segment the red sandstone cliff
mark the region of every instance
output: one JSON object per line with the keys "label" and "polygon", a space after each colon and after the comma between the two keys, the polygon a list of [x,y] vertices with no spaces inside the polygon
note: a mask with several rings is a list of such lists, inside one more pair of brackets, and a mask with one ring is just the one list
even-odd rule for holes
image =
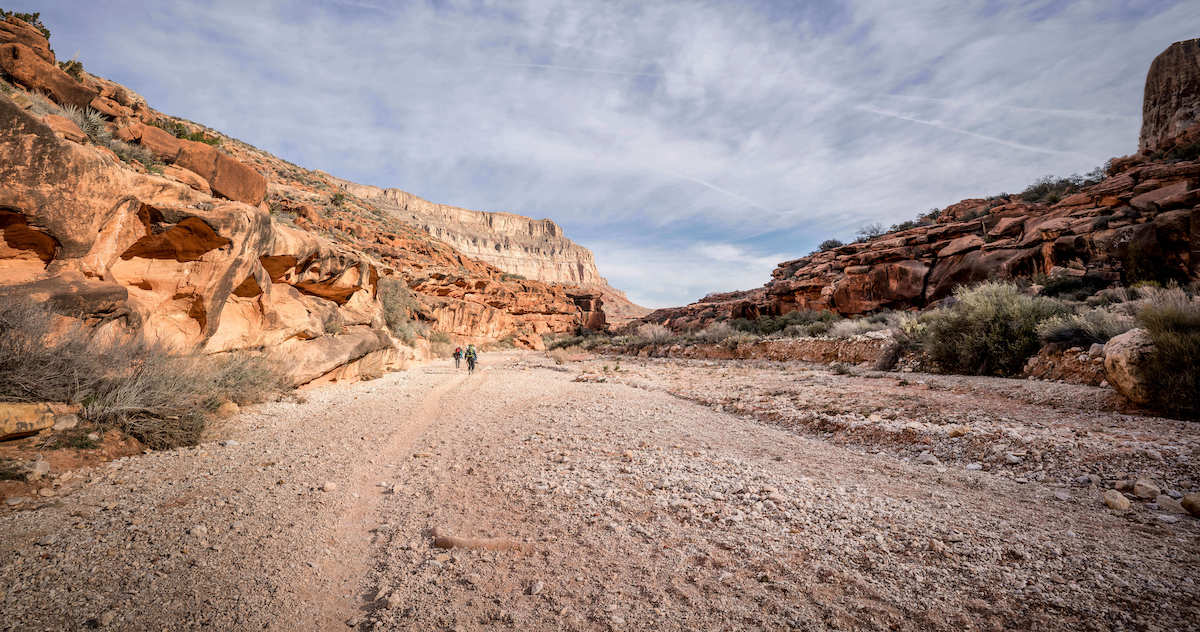
{"label": "red sandstone cliff", "polygon": [[[97,327],[97,334],[132,335],[184,350],[198,349],[214,353],[242,349],[268,349],[285,353],[293,381],[303,383],[331,375],[349,375],[368,365],[373,372],[415,352],[388,330],[379,294],[381,278],[398,278],[412,294],[404,310],[430,330],[477,342],[508,340],[520,346],[540,347],[542,334],[606,326],[599,293],[514,278],[384,214],[366,201],[341,194],[327,174],[305,170],[205,127],[163,115],[127,88],[81,71],[72,76],[57,65],[45,36],[14,17],[0,24],[0,73],[6,80],[0,101],[0,296],[31,296],[65,315],[81,318]],[[61,108],[89,108],[84,117]]]}
{"label": "red sandstone cliff", "polygon": [[883,309],[920,309],[949,295],[956,286],[991,279],[1031,278],[1036,275],[1086,277],[1095,283],[1126,284],[1142,280],[1187,282],[1200,276],[1200,124],[1200,39],[1173,44],[1153,62],[1147,78],[1140,153],[1112,161],[1105,177],[1054,203],[1025,201],[1020,195],[964,200],[944,209],[932,222],[781,263],[764,287],[747,291],[712,295],[684,307],[659,310],[643,319],[680,329],[699,326],[716,319],[775,315],[801,309],[831,310],[848,316]]}

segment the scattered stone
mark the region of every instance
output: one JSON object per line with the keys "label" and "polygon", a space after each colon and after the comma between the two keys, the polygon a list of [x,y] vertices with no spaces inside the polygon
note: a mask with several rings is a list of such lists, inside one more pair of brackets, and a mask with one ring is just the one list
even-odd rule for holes
{"label": "scattered stone", "polygon": [[205,526],[201,525],[197,525],[189,529],[188,533],[193,536],[200,537],[206,536],[208,531]]}
{"label": "scattered stone", "polygon": [[111,610],[106,610],[99,615],[96,620],[100,627],[108,627],[113,623],[116,617],[116,613]]}
{"label": "scattered stone", "polygon": [[930,452],[926,451],[921,453],[916,460],[917,463],[923,465],[940,465],[940,462],[938,458]]}
{"label": "scattered stone", "polygon": [[1069,493],[1065,490],[1060,489],[1055,491],[1053,495],[1057,500],[1064,501],[1068,501],[1071,497]]}
{"label": "scattered stone", "polygon": [[1191,493],[1183,496],[1180,502],[1181,506],[1189,513],[1194,516],[1200,517],[1200,493]]}
{"label": "scattered stone", "polygon": [[542,592],[544,588],[544,583],[539,580],[530,585],[528,589],[528,595],[536,595]]}
{"label": "scattered stone", "polygon": [[1104,503],[1110,508],[1116,511],[1127,511],[1130,507],[1130,501],[1120,492],[1114,489],[1110,489],[1104,492],[1103,499]]}
{"label": "scattered stone", "polygon": [[983,469],[982,464],[977,462],[971,462],[973,463],[968,463],[965,467],[966,470],[971,471],[979,471]]}
{"label": "scattered stone", "polygon": [[1132,489],[1133,495],[1144,500],[1149,500],[1158,497],[1161,492],[1159,487],[1147,479],[1139,479],[1134,482]]}
{"label": "scattered stone", "polygon": [[337,488],[337,484],[331,481],[327,481],[321,487],[322,491],[327,492],[334,492]]}
{"label": "scattered stone", "polygon": [[230,439],[231,440],[225,440],[220,442],[220,445],[224,447],[236,447],[240,445],[238,441]]}
{"label": "scattered stone", "polygon": [[5,504],[9,506],[15,506],[23,503],[28,500],[27,498],[18,496],[13,496],[15,497],[10,497],[5,500]]}

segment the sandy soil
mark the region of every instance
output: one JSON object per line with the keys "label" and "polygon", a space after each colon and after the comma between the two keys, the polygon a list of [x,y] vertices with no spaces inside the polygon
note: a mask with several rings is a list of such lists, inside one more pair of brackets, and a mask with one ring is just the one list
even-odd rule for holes
{"label": "sandy soil", "polygon": [[[609,360],[556,365],[537,354],[485,356],[483,370],[470,378],[442,363],[368,382],[309,391],[306,402],[264,405],[235,418],[221,443],[127,458],[77,474],[63,493],[0,510],[0,629],[410,629],[425,630],[856,629],[1123,629],[1176,630],[1200,628],[1200,521],[1150,501],[1118,513],[1100,503],[1098,493],[1127,476],[1151,477],[1166,492],[1196,492],[1196,426],[1114,412],[1100,394],[1011,380],[849,375],[802,367],[669,361],[625,362],[602,383],[572,381]],[[980,446],[1003,441],[1001,453]],[[934,430],[963,425],[967,433]]]}

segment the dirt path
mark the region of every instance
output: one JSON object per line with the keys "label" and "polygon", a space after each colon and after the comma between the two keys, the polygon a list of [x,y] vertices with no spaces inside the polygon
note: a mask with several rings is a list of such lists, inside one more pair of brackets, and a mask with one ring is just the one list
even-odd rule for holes
{"label": "dirt path", "polygon": [[[306,402],[271,404],[238,417],[226,442],[126,459],[95,470],[76,487],[36,508],[0,513],[0,630],[129,629],[705,630],[712,629],[1192,629],[1200,619],[1200,529],[1191,517],[1146,520],[1144,509],[1120,515],[1100,505],[1088,486],[1064,488],[993,472],[917,464],[903,455],[832,442],[803,428],[719,410],[722,404],[683,399],[652,383],[577,383],[578,365],[563,371],[537,355],[489,356],[480,373],[469,378],[444,364],[309,393]],[[1042,422],[1055,409],[1024,398],[1019,417]],[[706,370],[680,365],[672,379],[710,380]]]}

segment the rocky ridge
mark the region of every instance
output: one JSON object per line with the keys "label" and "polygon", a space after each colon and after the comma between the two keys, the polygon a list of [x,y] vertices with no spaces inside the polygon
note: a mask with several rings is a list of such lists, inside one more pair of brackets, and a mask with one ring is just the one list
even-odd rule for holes
{"label": "rocky ridge", "polygon": [[493,265],[507,273],[539,281],[577,286],[598,291],[603,299],[606,314],[616,323],[647,315],[651,311],[635,304],[600,275],[591,251],[570,240],[556,223],[548,219],[537,220],[507,212],[477,211],[429,201],[399,189],[374,187],[337,179],[336,184],[345,191],[391,214],[401,221],[417,228],[450,245],[468,256]]}
{"label": "rocky ridge", "polygon": [[[518,346],[541,348],[541,335],[606,325],[598,293],[512,277],[402,223],[391,221],[377,207],[337,193],[329,175],[300,168],[208,128],[157,112],[132,90],[78,69],[71,75],[58,66],[45,36],[17,18],[8,18],[0,30],[0,74],[4,79],[0,108],[0,294],[44,302],[63,315],[80,317],[96,327],[96,335],[131,336],[181,349],[217,353],[238,350],[276,350],[288,356],[287,370],[296,384],[377,373],[428,353],[423,337],[441,333],[464,342],[509,342]],[[404,336],[389,328],[379,285],[385,277],[400,280],[408,293],[400,308],[414,321],[413,335]]]}
{"label": "rocky ridge", "polygon": [[963,200],[944,209],[930,222],[779,263],[767,285],[753,290],[710,295],[689,306],[657,310],[644,319],[679,329],[696,328],[714,320],[776,315],[796,310],[831,310],[847,316],[887,309],[921,309],[949,296],[955,287],[988,279],[1083,278],[1093,285],[1131,284],[1140,281],[1189,281],[1200,278],[1200,159],[1196,156],[1200,135],[1196,113],[1200,98],[1200,39],[1174,44],[1155,60],[1148,75],[1140,153],[1110,161],[1103,178],[1059,200],[1030,201],[1017,194]]}

